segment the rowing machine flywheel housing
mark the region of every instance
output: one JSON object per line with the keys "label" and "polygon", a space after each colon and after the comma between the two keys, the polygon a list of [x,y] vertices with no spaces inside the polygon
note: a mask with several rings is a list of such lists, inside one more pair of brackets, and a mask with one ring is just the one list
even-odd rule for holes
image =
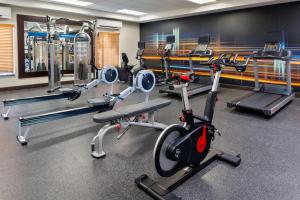
{"label": "rowing machine flywheel housing", "polygon": [[115,67],[109,66],[105,66],[100,72],[100,76],[102,81],[108,84],[114,84],[118,79],[118,71]]}
{"label": "rowing machine flywheel housing", "polygon": [[153,72],[149,70],[142,70],[140,71],[139,71],[136,77],[136,87],[140,90],[145,93],[149,93],[150,92],[154,89],[156,82],[155,76]]}

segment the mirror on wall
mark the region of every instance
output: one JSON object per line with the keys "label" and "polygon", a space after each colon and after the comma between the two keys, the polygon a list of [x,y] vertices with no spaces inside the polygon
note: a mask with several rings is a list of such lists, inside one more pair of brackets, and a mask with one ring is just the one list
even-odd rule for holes
{"label": "mirror on wall", "polygon": [[[49,34],[56,36],[53,41],[55,52],[55,61],[59,68],[63,74],[73,73],[74,69],[74,40],[75,36],[81,29],[83,22],[70,20],[61,18],[51,18],[23,15],[17,15],[18,31],[18,50],[19,72],[19,77],[23,78],[43,76],[47,76],[49,67],[49,62],[50,56],[48,39],[49,41]],[[48,22],[50,18],[51,23]]]}
{"label": "mirror on wall", "polygon": [[36,22],[24,21],[24,47],[25,61],[24,59],[25,65],[25,72],[34,72],[47,71],[48,69],[48,49],[47,34],[47,30],[46,23]]}

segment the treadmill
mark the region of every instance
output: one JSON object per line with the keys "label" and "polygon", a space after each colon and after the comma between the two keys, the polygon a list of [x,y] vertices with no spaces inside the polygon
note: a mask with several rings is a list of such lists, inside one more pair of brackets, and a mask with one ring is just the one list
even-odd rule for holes
{"label": "treadmill", "polygon": [[175,43],[175,36],[171,35],[173,36],[168,36],[166,39],[166,43],[165,45],[160,47],[158,51],[161,57],[161,65],[162,73],[156,76],[156,85],[159,86],[165,85],[169,83],[170,81],[170,76],[171,72],[170,65],[170,55],[173,48],[173,44]]}
{"label": "treadmill", "polygon": [[[188,91],[188,97],[191,97],[195,95],[207,92],[211,90],[214,77],[214,74],[212,70],[208,67],[207,68],[210,72],[210,79],[207,84],[203,82],[205,81],[199,81],[199,76],[195,76],[193,61],[193,58],[209,58],[206,60],[209,60],[212,56],[213,58],[213,51],[209,49],[208,48],[208,47],[210,43],[210,38],[209,34],[204,36],[200,36],[198,39],[198,44],[196,48],[191,51],[192,52],[187,55],[189,58],[189,67],[190,71],[184,74],[188,75],[191,79],[191,83],[189,84]],[[170,90],[168,86],[159,90],[160,93],[167,94],[170,96],[177,97],[181,97],[181,91],[179,90]],[[208,66],[209,66],[209,63],[207,62],[200,61],[200,67]]]}
{"label": "treadmill", "polygon": [[[254,91],[246,95],[227,103],[227,107],[231,108],[242,109],[258,112],[270,117],[276,113],[295,98],[295,93],[291,86],[291,67],[290,63],[291,57],[291,51],[285,49],[279,39],[276,40],[272,39],[266,42],[263,50],[258,51],[254,53],[252,57],[253,61],[255,84]],[[257,60],[261,59],[268,60],[272,60],[274,61],[279,60],[284,61],[286,73],[286,77],[287,85],[263,84],[259,83],[259,73],[257,64]]]}

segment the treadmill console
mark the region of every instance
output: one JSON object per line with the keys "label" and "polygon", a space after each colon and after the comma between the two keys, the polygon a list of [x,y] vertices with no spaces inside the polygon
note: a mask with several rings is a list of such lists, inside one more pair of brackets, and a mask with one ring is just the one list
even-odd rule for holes
{"label": "treadmill console", "polygon": [[167,38],[166,45],[164,47],[164,51],[163,55],[166,57],[167,57],[169,56],[171,51],[173,48],[173,43],[175,43],[175,36],[168,36]]}
{"label": "treadmill console", "polygon": [[264,47],[264,50],[262,51],[267,52],[279,52],[281,51],[281,47],[280,43],[266,43]]}
{"label": "treadmill console", "polygon": [[283,45],[283,36],[282,32],[269,32],[266,37],[266,41],[263,50],[261,50],[254,52],[253,57],[255,59],[262,59],[281,60],[289,60],[291,56],[291,51],[285,49]]}
{"label": "treadmill console", "polygon": [[210,36],[208,35],[204,35],[206,36],[200,36],[198,39],[198,44],[196,48],[192,50],[190,54],[189,53],[190,58],[192,56],[209,57],[213,55],[213,54],[212,50],[209,50],[208,48],[210,41]]}
{"label": "treadmill console", "polygon": [[291,51],[287,50],[282,48],[282,45],[278,42],[274,43],[266,43],[263,50],[259,50],[261,51],[254,52],[253,58],[256,59],[265,59],[282,60],[286,60],[290,59],[291,55]]}
{"label": "treadmill console", "polygon": [[138,42],[138,49],[136,55],[136,57],[140,57],[144,54],[145,46],[145,42]]}

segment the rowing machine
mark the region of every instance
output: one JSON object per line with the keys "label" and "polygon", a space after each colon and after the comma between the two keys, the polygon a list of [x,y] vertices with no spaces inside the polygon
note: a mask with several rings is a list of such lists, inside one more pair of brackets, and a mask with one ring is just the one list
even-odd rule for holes
{"label": "rowing machine", "polygon": [[[127,88],[119,94],[113,94],[113,85],[118,79],[118,73],[116,68],[110,67],[105,67],[99,76],[104,83],[110,83],[111,87],[110,92],[111,93],[103,95],[106,97],[103,99],[88,99],[88,105],[82,107],[53,112],[37,115],[22,117],[19,118],[19,133],[17,137],[18,141],[23,145],[27,145],[27,137],[29,133],[31,126],[34,125],[67,118],[94,112],[103,112],[107,111],[112,110],[115,105],[119,102],[127,98],[128,96],[137,91],[142,91],[140,92],[145,93],[145,99],[147,100],[149,95],[148,93],[154,88],[149,86],[149,81],[151,86],[153,79],[155,83],[155,78],[153,72],[146,70],[139,70],[137,69],[133,75],[133,85]],[[89,86],[93,88],[93,85],[97,85],[96,80],[95,82]],[[89,89],[88,85],[85,89]]]}
{"label": "rowing machine", "polygon": [[[118,77],[118,73],[115,69],[115,68],[107,66],[102,69],[103,70],[98,70],[98,76],[99,78],[94,80],[87,84],[77,88],[72,89],[70,88],[64,88],[58,89],[59,93],[47,95],[36,96],[32,97],[28,97],[16,99],[12,99],[4,100],[2,102],[3,104],[2,111],[1,115],[4,120],[8,120],[9,118],[9,114],[13,106],[42,102],[46,101],[62,99],[66,99],[70,101],[73,101],[77,99],[84,93],[102,83],[108,83],[106,84],[115,83],[110,80],[116,76]],[[107,75],[105,76],[111,76],[109,77],[103,77],[103,74]],[[113,85],[111,89],[112,91],[113,89]]]}

